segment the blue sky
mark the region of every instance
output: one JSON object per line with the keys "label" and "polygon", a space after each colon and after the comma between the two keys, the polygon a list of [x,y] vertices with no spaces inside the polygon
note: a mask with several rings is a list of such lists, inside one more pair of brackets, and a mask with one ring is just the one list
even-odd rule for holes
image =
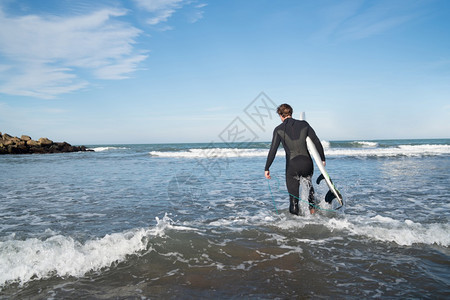
{"label": "blue sky", "polygon": [[195,142],[221,142],[222,133],[237,119],[253,132],[256,140],[269,141],[273,127],[279,123],[279,119],[268,117],[263,127],[258,127],[244,112],[263,93],[275,104],[288,103],[293,106],[295,118],[303,111],[321,139],[334,140],[417,138],[449,138],[450,128],[450,0],[418,1],[414,0],[342,1],[326,0],[293,1],[130,0],[126,1],[0,0],[0,131],[19,136],[23,134],[76,144]]}

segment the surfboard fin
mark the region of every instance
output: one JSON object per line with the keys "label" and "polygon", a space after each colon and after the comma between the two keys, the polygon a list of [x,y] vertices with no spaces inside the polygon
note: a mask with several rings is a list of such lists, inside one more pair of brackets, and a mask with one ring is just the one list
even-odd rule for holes
{"label": "surfboard fin", "polygon": [[329,190],[325,197],[325,201],[330,204],[332,203],[332,200],[336,198],[335,194],[330,190]]}
{"label": "surfboard fin", "polygon": [[[324,179],[325,179],[324,175],[323,174],[319,174],[321,175],[316,179],[316,183],[319,184],[320,184],[320,182]],[[331,178],[329,178],[330,182],[333,183]]]}
{"label": "surfboard fin", "polygon": [[[338,198],[330,189],[327,193],[325,197],[325,201],[330,204],[331,204],[334,198],[338,199],[338,200],[341,205],[341,206],[336,209],[340,209],[343,205],[343,202],[342,197],[340,193],[334,185],[331,179],[332,178],[329,178],[331,183],[336,191],[337,195],[338,193]],[[323,174],[319,174],[321,175],[316,179],[316,183],[319,184],[325,178]]]}
{"label": "surfboard fin", "polygon": [[325,179],[324,178],[324,175],[323,174],[319,174],[321,175],[316,179],[316,183],[319,184],[320,184],[321,180]]}
{"label": "surfboard fin", "polygon": [[[325,201],[330,204],[332,203],[333,199],[337,199],[336,195],[330,190],[329,190],[325,197]],[[342,200],[339,200],[338,198],[338,200],[341,205],[338,207],[334,209],[338,210],[341,209],[343,206],[343,202],[341,202]],[[340,194],[339,192],[339,196],[341,196]],[[340,198],[342,199],[342,197]]]}

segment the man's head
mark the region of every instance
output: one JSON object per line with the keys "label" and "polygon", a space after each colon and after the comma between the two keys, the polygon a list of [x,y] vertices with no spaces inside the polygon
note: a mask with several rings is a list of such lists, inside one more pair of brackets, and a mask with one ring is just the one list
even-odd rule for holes
{"label": "man's head", "polygon": [[277,108],[277,112],[280,116],[281,117],[285,118],[290,117],[292,117],[293,110],[291,106],[288,104],[282,104]]}

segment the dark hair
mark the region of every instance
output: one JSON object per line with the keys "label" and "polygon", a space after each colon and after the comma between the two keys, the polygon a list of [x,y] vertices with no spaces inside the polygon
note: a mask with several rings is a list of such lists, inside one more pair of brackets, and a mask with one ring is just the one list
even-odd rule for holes
{"label": "dark hair", "polygon": [[277,109],[277,113],[281,116],[285,118],[285,117],[292,116],[293,112],[293,111],[292,107],[288,104],[281,104]]}

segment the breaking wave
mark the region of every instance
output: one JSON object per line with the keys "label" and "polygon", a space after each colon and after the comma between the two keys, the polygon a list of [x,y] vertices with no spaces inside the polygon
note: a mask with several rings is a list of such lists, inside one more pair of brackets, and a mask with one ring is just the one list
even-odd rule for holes
{"label": "breaking wave", "polygon": [[24,240],[17,240],[11,236],[0,242],[0,288],[6,284],[15,283],[22,285],[28,281],[48,278],[56,275],[61,277],[70,276],[80,277],[91,271],[98,271],[104,268],[108,268],[115,264],[123,261],[130,255],[136,255],[147,249],[149,240],[153,237],[164,235],[167,229],[184,230],[192,230],[187,227],[174,225],[173,221],[166,214],[161,220],[156,216],[157,225],[151,228],[143,228],[117,233],[109,234],[101,238],[88,240],[84,242],[80,242],[69,236],[55,235],[45,239],[31,238]]}
{"label": "breaking wave", "polygon": [[[358,142],[359,147],[349,148],[332,148],[328,142],[321,142],[324,146],[325,155],[329,157],[340,157],[344,156],[359,157],[385,157],[406,156],[410,157],[419,156],[427,156],[450,155],[450,145],[401,145],[393,147],[379,147],[377,143],[367,142]],[[265,157],[268,153],[268,149],[252,148],[245,149],[237,148],[211,148],[207,149],[197,148],[192,148],[181,151],[150,151],[149,154],[155,157],[169,157],[192,158],[219,158],[242,157]],[[284,155],[284,150],[279,148],[278,155]]]}

